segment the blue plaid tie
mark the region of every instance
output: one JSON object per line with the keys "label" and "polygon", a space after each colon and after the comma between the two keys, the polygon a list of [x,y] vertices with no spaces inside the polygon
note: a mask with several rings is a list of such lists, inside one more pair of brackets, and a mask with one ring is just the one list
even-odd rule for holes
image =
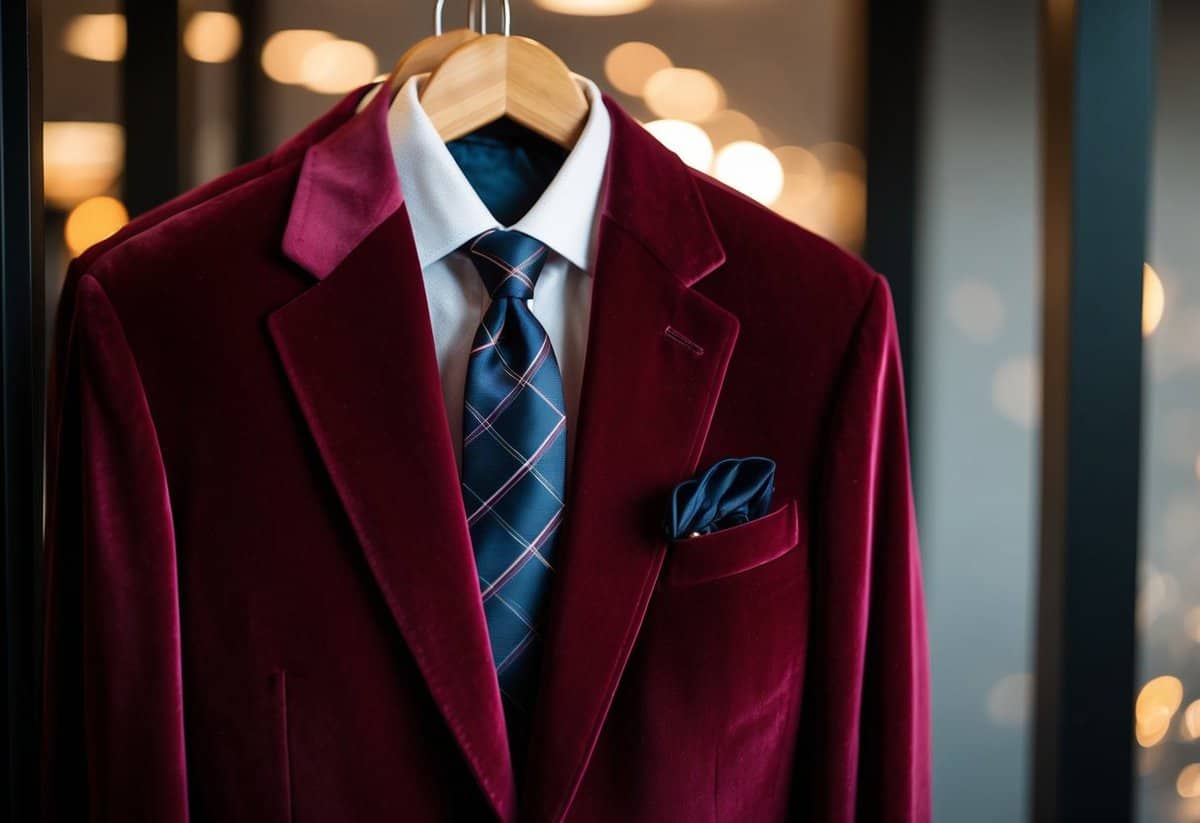
{"label": "blue plaid tie", "polygon": [[474,340],[466,379],[461,480],[492,649],[514,754],[523,749],[539,665],[541,620],[553,577],[555,543],[564,512],[566,461],[566,424],[561,376],[549,337],[527,305],[549,252],[544,244],[515,230],[495,230],[482,234],[463,248],[475,265],[493,299]]}

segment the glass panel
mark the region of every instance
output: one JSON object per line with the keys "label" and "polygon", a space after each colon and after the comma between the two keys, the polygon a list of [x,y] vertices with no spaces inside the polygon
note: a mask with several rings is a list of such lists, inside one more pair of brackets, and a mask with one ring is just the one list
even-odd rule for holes
{"label": "glass panel", "polygon": [[933,675],[935,819],[1008,822],[1024,819],[1027,806],[1031,721],[1030,708],[1036,568],[1036,491],[1040,369],[1040,296],[1037,3],[933,2],[924,132],[919,274],[918,384],[916,388],[916,485],[925,561]]}
{"label": "glass panel", "polygon": [[1136,706],[1136,732],[1140,775],[1139,819],[1146,821],[1188,821],[1200,819],[1200,654],[1200,435],[1200,268],[1200,234],[1195,230],[1200,209],[1200,166],[1196,161],[1196,147],[1200,142],[1200,100],[1195,93],[1196,78],[1200,77],[1200,7],[1184,0],[1162,3],[1159,24],[1159,71],[1149,261],[1145,274],[1144,329],[1147,336],[1142,543],[1143,559],[1139,608],[1141,688]]}

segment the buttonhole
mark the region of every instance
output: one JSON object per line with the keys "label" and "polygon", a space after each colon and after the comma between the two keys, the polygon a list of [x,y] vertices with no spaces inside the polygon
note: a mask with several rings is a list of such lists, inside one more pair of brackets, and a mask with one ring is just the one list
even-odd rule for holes
{"label": "buttonhole", "polygon": [[698,344],[680,332],[672,326],[668,326],[665,330],[665,336],[677,344],[681,345],[697,356],[703,355],[704,349]]}

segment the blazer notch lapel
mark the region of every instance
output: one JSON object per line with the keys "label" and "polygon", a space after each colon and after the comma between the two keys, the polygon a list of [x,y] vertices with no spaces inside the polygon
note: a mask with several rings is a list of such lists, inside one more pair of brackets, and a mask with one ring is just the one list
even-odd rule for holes
{"label": "blazer notch lapel", "polygon": [[[515,785],[474,560],[442,396],[424,285],[405,208],[401,207],[390,154],[376,144],[387,132],[337,136],[322,149],[331,156],[307,157],[285,241],[285,252],[317,278],[316,284],[268,317],[268,329],[299,407],[387,606],[479,785],[500,820],[511,821],[515,812]],[[354,183],[329,171],[340,167],[357,168],[345,151],[368,151],[363,167],[378,190],[357,206],[332,217],[330,210],[350,196]],[[322,205],[316,212],[299,198]]]}
{"label": "blazer notch lapel", "polygon": [[[558,577],[548,622],[548,651],[535,713],[528,782],[520,786],[521,820],[558,821],[565,817],[586,769],[640,630],[668,546],[660,524],[670,488],[696,470],[739,330],[737,317],[690,287],[720,265],[725,257],[690,174],[656,142],[617,108],[595,273],[589,337],[577,434],[576,462],[568,482],[568,504]],[[661,187],[646,187],[645,180],[669,181]]]}

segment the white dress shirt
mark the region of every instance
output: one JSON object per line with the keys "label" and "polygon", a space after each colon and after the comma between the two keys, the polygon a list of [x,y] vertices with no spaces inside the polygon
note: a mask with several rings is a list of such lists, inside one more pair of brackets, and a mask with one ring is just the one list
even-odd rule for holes
{"label": "white dress shirt", "polygon": [[[575,75],[591,106],[583,131],[553,180],[531,209],[513,226],[502,227],[473,189],[419,103],[419,87],[428,75],[412,77],[399,91],[389,111],[388,128],[400,186],[406,204],[426,288],[443,393],[457,464],[461,467],[463,405],[469,355],[475,334],[492,300],[471,260],[457,249],[476,236],[493,228],[511,228],[536,238],[551,250],[528,307],[547,332],[562,375],[567,422],[568,466],[572,465],[588,330],[599,204],[611,133],[611,121],[596,84],[586,78]],[[368,103],[375,90],[360,103],[360,109]]]}

